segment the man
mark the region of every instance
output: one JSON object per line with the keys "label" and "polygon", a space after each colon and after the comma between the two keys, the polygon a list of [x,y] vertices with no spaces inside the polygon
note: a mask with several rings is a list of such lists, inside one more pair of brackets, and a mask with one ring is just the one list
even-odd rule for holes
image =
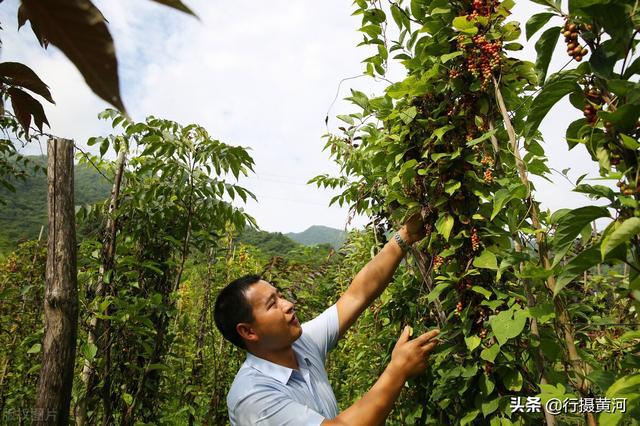
{"label": "man", "polygon": [[314,319],[301,325],[296,317],[293,304],[282,297],[275,287],[256,276],[246,276],[234,281],[222,290],[216,301],[214,315],[216,324],[222,335],[237,346],[247,350],[247,358],[237,374],[227,397],[231,425],[374,425],[383,424],[407,379],[426,370],[426,358],[436,344],[435,338],[440,330],[432,330],[410,341],[410,327],[405,327],[392,353],[391,361],[373,387],[358,401],[340,413],[324,367],[326,355],[365,309],[383,292],[410,245],[424,237],[424,226],[419,216],[414,216],[395,234],[393,239],[357,274],[348,288],[336,303]]}

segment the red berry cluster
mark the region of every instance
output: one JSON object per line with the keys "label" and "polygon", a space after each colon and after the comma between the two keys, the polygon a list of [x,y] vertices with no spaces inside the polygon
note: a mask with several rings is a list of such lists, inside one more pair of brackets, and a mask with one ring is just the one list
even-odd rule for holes
{"label": "red berry cluster", "polygon": [[480,238],[478,237],[476,228],[473,228],[471,232],[471,241],[472,249],[473,251],[477,251],[480,247]]}
{"label": "red berry cluster", "polygon": [[485,183],[489,183],[493,182],[493,177],[492,170],[489,168],[485,170],[484,175],[484,181]]}
{"label": "red berry cluster", "polygon": [[565,38],[565,42],[567,45],[567,54],[572,57],[577,61],[580,62],[584,56],[588,54],[588,49],[581,46],[578,40],[579,30],[576,24],[567,21],[564,27],[563,34]]}
{"label": "red berry cluster", "polygon": [[455,312],[458,316],[461,313],[464,308],[463,302],[459,301],[456,306],[456,312]]}
{"label": "red berry cluster", "polygon": [[433,262],[433,267],[436,271],[437,270],[444,264],[444,260],[443,257],[439,256],[435,256]]}
{"label": "red berry cluster", "polygon": [[481,160],[481,164],[485,166],[491,167],[494,165],[494,161],[493,157],[488,154],[485,154]]}
{"label": "red berry cluster", "polygon": [[459,77],[460,75],[460,71],[456,69],[451,69],[449,72],[449,78],[451,79],[455,79]]}
{"label": "red berry cluster", "polygon": [[490,16],[495,10],[500,1],[496,0],[473,0],[471,5],[472,9],[471,13],[467,16],[467,20],[475,19],[479,16]]}
{"label": "red berry cluster", "polygon": [[487,336],[488,331],[484,328],[483,327],[480,331],[478,336],[482,339],[486,338]]}
{"label": "red berry cluster", "polygon": [[488,87],[493,71],[499,69],[501,62],[500,54],[502,47],[502,42],[499,40],[489,42],[484,35],[477,35],[472,38],[473,43],[466,46],[466,69],[475,77],[481,76],[483,90]]}

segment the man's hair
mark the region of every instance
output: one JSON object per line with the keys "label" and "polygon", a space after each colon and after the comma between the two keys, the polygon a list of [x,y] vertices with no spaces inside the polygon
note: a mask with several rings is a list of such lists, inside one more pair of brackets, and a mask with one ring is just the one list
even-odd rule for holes
{"label": "man's hair", "polygon": [[248,323],[253,321],[252,307],[245,295],[249,287],[262,279],[259,275],[246,275],[231,282],[221,291],[217,297],[214,308],[214,318],[216,326],[224,337],[236,346],[246,350],[245,343],[236,330],[237,323]]}

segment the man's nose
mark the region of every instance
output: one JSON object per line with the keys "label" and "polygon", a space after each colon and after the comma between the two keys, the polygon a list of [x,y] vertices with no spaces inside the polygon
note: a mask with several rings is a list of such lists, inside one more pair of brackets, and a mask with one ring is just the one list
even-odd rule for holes
{"label": "man's nose", "polygon": [[286,313],[290,313],[293,309],[294,308],[294,304],[288,300],[284,298],[282,300],[284,310]]}

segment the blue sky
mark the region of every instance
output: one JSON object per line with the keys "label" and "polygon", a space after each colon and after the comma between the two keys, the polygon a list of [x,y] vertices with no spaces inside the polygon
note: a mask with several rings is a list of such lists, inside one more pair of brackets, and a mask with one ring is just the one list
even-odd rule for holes
{"label": "blue sky", "polygon": [[[270,231],[299,232],[316,223],[344,229],[348,216],[346,208],[327,207],[329,200],[335,193],[304,184],[308,179],[320,173],[336,173],[336,167],[322,150],[326,129],[324,119],[342,79],[362,74],[361,60],[369,55],[365,48],[357,48],[359,18],[351,16],[351,2],[340,0],[313,1],[309,0],[260,2],[253,0],[215,1],[211,0],[183,0],[200,16],[198,20],[146,0],[101,0],[95,2],[109,21],[118,56],[124,102],[133,118],[140,121],[149,114],[186,123],[196,122],[207,128],[210,134],[228,143],[248,147],[256,163],[256,175],[240,181],[258,196],[259,204],[250,203],[244,208],[255,217],[262,228]],[[6,0],[0,7],[0,21],[3,27],[2,61],[21,61],[33,68],[50,87],[57,105],[46,107],[52,133],[73,139],[84,146],[88,137],[103,134],[109,130],[96,116],[107,105],[90,92],[77,71],[54,47],[43,52],[28,27],[16,32],[17,0]],[[553,109],[541,128],[551,167],[559,170],[572,167],[569,177],[573,180],[585,172],[597,178],[597,169],[581,146],[567,152],[564,132],[571,116],[577,118],[579,113],[565,102]],[[537,197],[550,210],[591,204],[584,196],[571,192],[571,185],[557,174],[553,184],[536,179]],[[338,99],[348,96],[350,87],[372,94],[381,92],[385,84],[366,78],[359,78],[343,83]],[[522,24],[542,7],[531,2],[519,0],[513,14]],[[339,126],[334,115],[351,112],[349,105],[340,99],[330,111],[329,130]],[[535,59],[534,38],[518,55],[524,59]],[[549,72],[559,69],[566,62],[564,53],[559,53]],[[391,67],[390,80],[402,78],[401,68]],[[367,220],[357,217],[350,226],[362,226]],[[28,152],[39,152],[39,147],[27,147]],[[558,52],[563,52],[563,43],[558,43]]]}

